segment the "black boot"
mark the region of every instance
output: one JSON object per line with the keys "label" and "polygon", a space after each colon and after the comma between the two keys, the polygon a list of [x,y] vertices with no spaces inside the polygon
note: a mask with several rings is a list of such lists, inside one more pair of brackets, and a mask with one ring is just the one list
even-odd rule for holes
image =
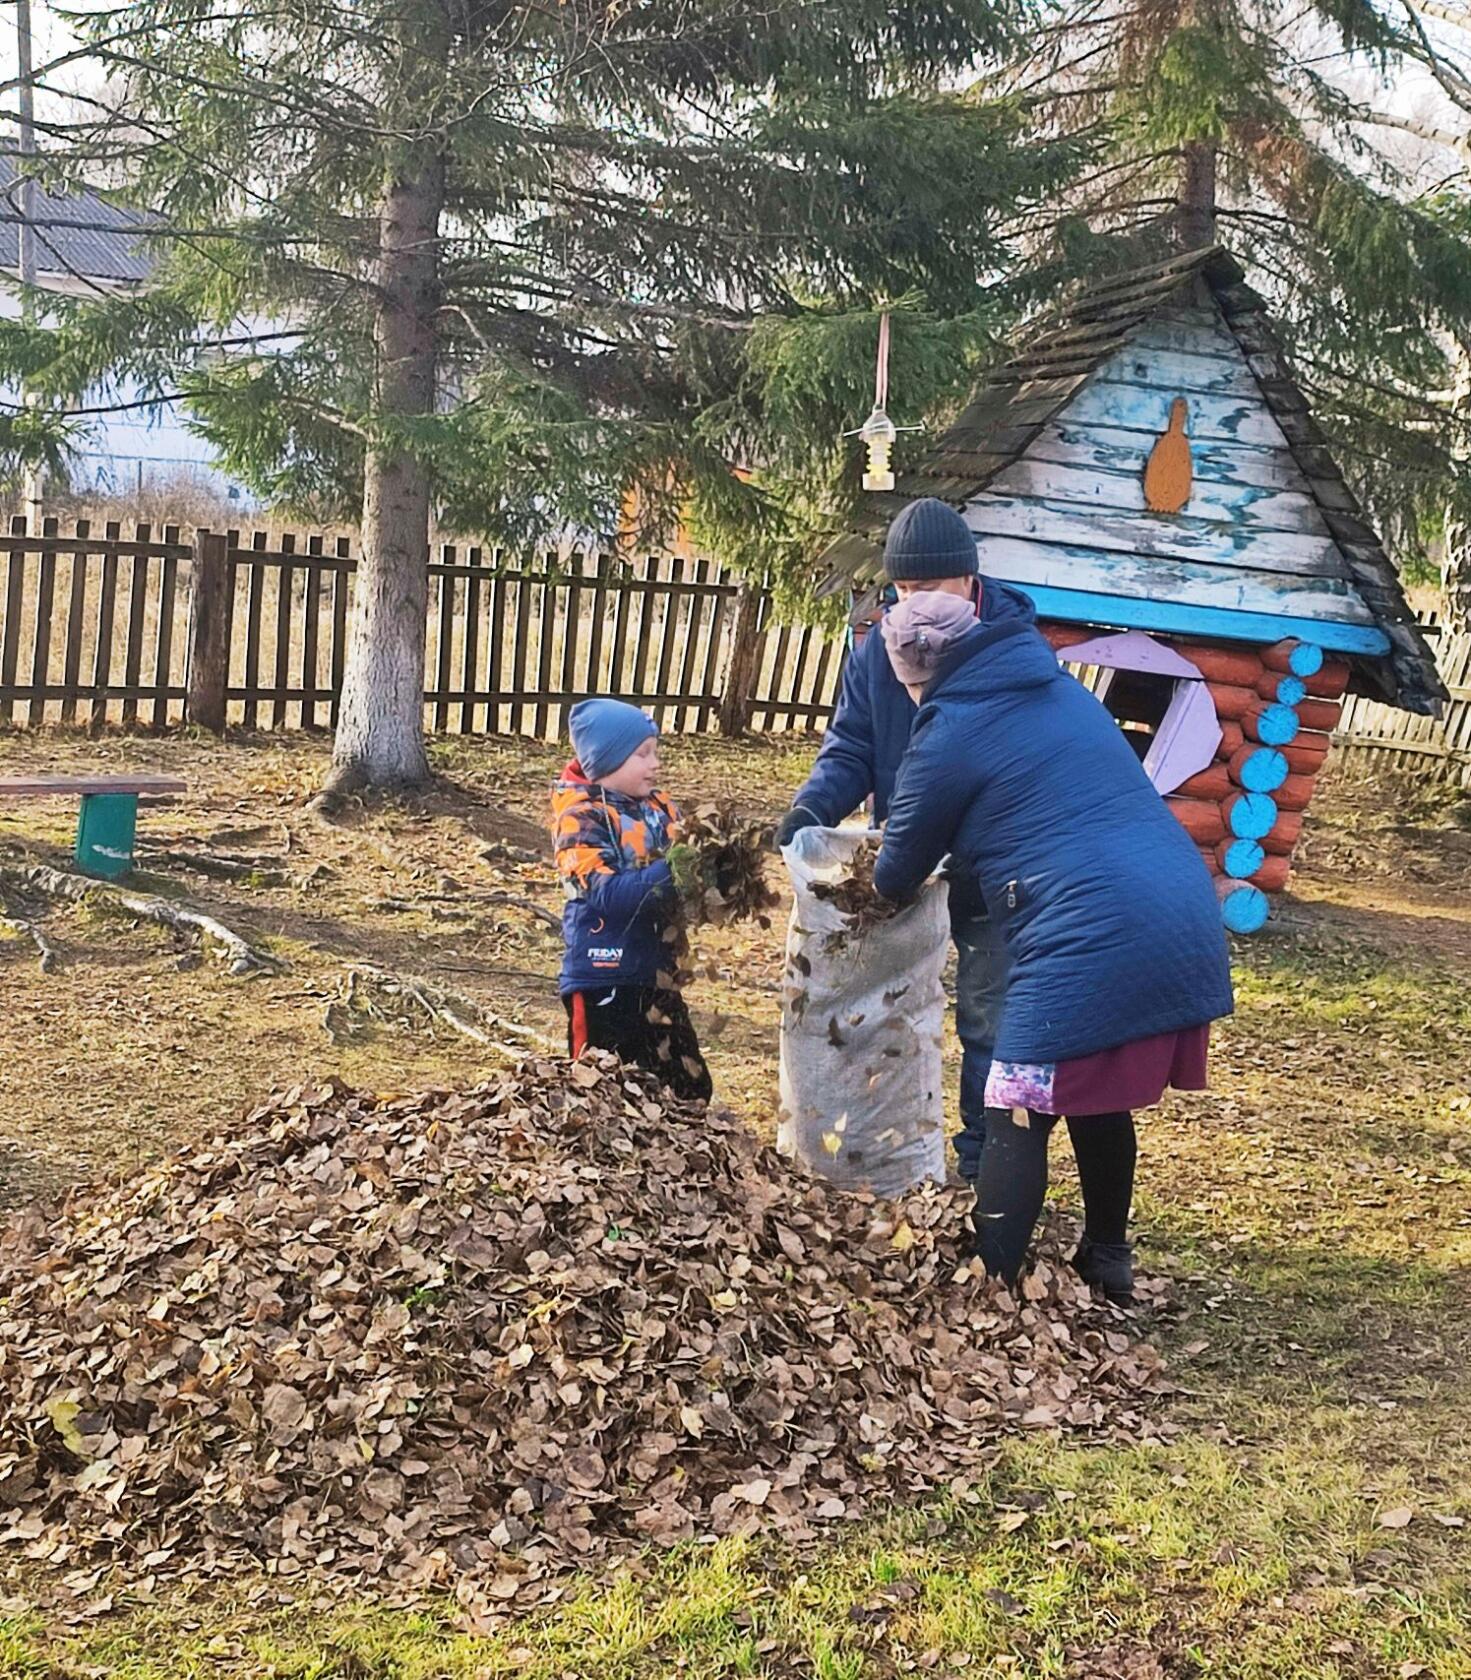
{"label": "black boot", "polygon": [[1134,1285],[1133,1249],[1130,1243],[1097,1243],[1084,1234],[1071,1264],[1086,1284],[1102,1293],[1109,1301],[1119,1305],[1132,1305]]}

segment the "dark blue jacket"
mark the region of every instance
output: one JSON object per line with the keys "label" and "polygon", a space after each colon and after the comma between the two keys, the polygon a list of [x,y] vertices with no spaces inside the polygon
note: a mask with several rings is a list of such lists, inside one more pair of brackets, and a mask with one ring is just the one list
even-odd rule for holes
{"label": "dark blue jacket", "polygon": [[1059,663],[1040,633],[1015,620],[969,631],[925,693],[894,793],[874,881],[883,895],[902,900],[912,894],[948,853],[957,877],[974,877],[1003,928],[1013,962],[995,1046],[997,1060],[1049,1064],[1210,1021],[1233,1010],[1226,940],[1213,883],[1192,841],[1159,797],[1115,720]]}
{"label": "dark blue jacket", "polygon": [[[879,631],[875,627],[847,661],[837,704],[811,775],[792,803],[812,813],[823,826],[837,826],[873,794],[875,820],[883,823],[916,713],[915,705],[893,671]],[[1034,623],[1036,611],[1029,599],[997,580],[981,578],[980,624]]]}

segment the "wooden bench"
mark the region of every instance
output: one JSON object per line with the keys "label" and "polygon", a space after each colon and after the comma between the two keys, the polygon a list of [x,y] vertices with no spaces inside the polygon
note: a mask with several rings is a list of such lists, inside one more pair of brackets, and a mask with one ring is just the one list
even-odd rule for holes
{"label": "wooden bench", "polygon": [[0,777],[0,799],[80,797],[81,804],[75,846],[77,866],[88,874],[109,878],[126,874],[132,867],[139,795],[168,795],[185,791],[184,781],[166,776],[141,775],[43,776]]}

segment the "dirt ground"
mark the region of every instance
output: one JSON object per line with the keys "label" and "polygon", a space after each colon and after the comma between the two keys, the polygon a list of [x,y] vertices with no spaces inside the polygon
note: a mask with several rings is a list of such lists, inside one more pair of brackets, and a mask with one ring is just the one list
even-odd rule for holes
{"label": "dirt ground", "polygon": [[[7,1007],[0,1075],[0,1205],[26,1201],[102,1172],[139,1165],[162,1148],[229,1124],[272,1089],[328,1074],[380,1090],[466,1081],[486,1064],[482,1047],[422,1018],[330,1031],[352,964],[365,962],[466,994],[498,1016],[560,1041],[566,1030],[556,994],[559,901],[544,820],[560,752],[528,741],[437,742],[438,785],[424,795],[352,806],[333,827],[305,810],[327,762],[325,742],[297,735],[232,735],[230,742],[14,733],[0,737],[0,774],[150,771],[183,777],[189,792],[140,811],[138,887],[189,901],[263,944],[282,961],[281,973],[234,980],[185,938],[105,914],[33,904],[58,960],[43,974],[25,937],[0,938]],[[1471,962],[1471,833],[1446,820],[1444,803],[1342,783],[1317,801],[1291,895],[1259,951],[1335,939]],[[722,1098],[764,1130],[772,1125],[782,918],[768,933],[749,927],[703,931],[696,947],[702,976],[691,997]],[[726,797],[763,819],[779,812],[811,762],[813,742],[790,738],[742,745],[674,740],[667,745],[668,785],[685,804]],[[68,868],[75,801],[0,803],[0,864],[40,859]],[[263,859],[261,877],[216,881],[156,854],[202,845],[218,855]],[[270,871],[286,871],[290,885],[263,884]]]}
{"label": "dirt ground", "polygon": [[[242,1633],[237,1674],[400,1676],[579,1673],[876,1675],[950,1669],[949,1650],[992,1656],[998,1673],[1075,1676],[1471,1677],[1465,1632],[1471,1585],[1462,1531],[1471,1517],[1471,1420],[1463,1400],[1471,1334],[1471,847],[1465,807],[1445,795],[1330,778],[1314,805],[1293,886],[1269,932],[1235,948],[1238,1012],[1213,1041],[1213,1091],[1173,1097],[1143,1122],[1138,1224],[1143,1261],[1175,1281],[1181,1312],[1162,1333],[1181,1382],[1178,1445],[1164,1457],[1033,1449],[1005,1473],[1059,1492],[1055,1514],[937,1539],[868,1535],[814,1569],[730,1559],[719,1616],[707,1603],[696,1634],[655,1617],[635,1586],[500,1653],[453,1651],[426,1627],[294,1633],[290,1661]],[[10,902],[10,915],[37,913],[59,960],[43,974],[30,938],[0,930],[0,1203],[21,1204],[103,1171],[130,1170],[176,1141],[231,1125],[273,1088],[330,1074],[380,1091],[469,1082],[494,1052],[423,1020],[342,1027],[351,965],[369,963],[464,993],[504,1021],[559,1039],[557,893],[542,823],[558,753],[525,741],[436,742],[437,786],[423,796],[354,808],[333,828],[305,811],[326,764],[325,744],[298,737],[84,739],[0,734],[0,772],[134,769],[182,775],[188,794],[140,813],[141,885],[206,908],[276,954],[282,972],[241,980],[172,935],[90,910]],[[691,1001],[723,1099],[765,1132],[774,1123],[781,918],[774,928],[706,931]],[[667,787],[686,804],[721,795],[762,816],[779,811],[816,750],[811,740],[728,744],[669,742]],[[68,860],[72,804],[0,804],[0,867]],[[216,881],[150,855],[202,841],[292,879]],[[17,1673],[225,1673],[205,1657],[126,1669],[92,1649]],[[896,1570],[924,1587],[910,1607],[873,1623],[855,1613]],[[756,1637],[740,1606],[753,1590],[773,1595],[764,1653],[730,1655]],[[25,1622],[14,1646],[28,1662],[51,1638]],[[1065,1208],[1077,1201],[1067,1162],[1059,1158],[1056,1195]],[[137,1626],[137,1650],[182,1636]],[[943,1578],[958,1596],[934,1607],[929,1582]],[[973,1619],[951,1625],[973,1588]]]}
{"label": "dirt ground", "polygon": [[[0,739],[0,773],[152,770],[185,778],[187,795],[140,810],[137,886],[204,908],[281,959],[281,973],[238,980],[169,932],[93,912],[14,904],[39,916],[58,960],[44,975],[27,938],[0,938],[7,1011],[0,1071],[0,1205],[21,1202],[97,1173],[138,1164],[163,1147],[228,1125],[271,1089],[328,1073],[378,1090],[471,1081],[487,1062],[483,1047],[427,1020],[363,1023],[361,1032],[333,1033],[351,964],[365,962],[466,994],[497,1016],[562,1041],[566,1025],[557,996],[560,903],[545,824],[559,753],[527,742],[446,743],[435,755],[443,781],[424,796],[352,808],[332,827],[304,809],[325,768],[325,745],[309,738],[257,736],[214,741],[9,735]],[[772,1110],[780,931],[753,941],[750,929],[702,934],[698,1018],[724,1098],[758,1122]],[[760,816],[775,815],[811,751],[784,745],[693,749],[675,741],[670,750],[670,782],[688,802],[727,796]],[[0,866],[36,858],[67,868],[75,801],[0,803]],[[258,877],[220,882],[157,856],[203,843],[218,855],[264,859]],[[284,870],[290,884],[264,884]]]}

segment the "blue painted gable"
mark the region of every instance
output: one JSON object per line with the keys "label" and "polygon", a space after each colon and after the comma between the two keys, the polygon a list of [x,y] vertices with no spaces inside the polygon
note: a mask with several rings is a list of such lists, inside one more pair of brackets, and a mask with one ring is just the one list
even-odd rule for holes
{"label": "blue painted gable", "polygon": [[[1391,645],[1366,602],[1235,336],[1207,288],[1158,312],[1097,366],[1018,457],[963,508],[978,540],[983,569],[1032,595],[1041,614],[1056,620],[1257,642],[1295,635],[1358,656],[1384,656]],[[1176,515],[1149,512],[1142,491],[1145,463],[1167,425],[1175,399],[1184,399],[1193,471],[1189,498]]]}
{"label": "blue painted gable", "polygon": [[[1417,712],[1437,713],[1446,692],[1392,563],[1345,481],[1276,340],[1262,300],[1245,285],[1243,269],[1220,248],[1205,248],[1103,280],[1077,293],[1033,327],[1010,360],[992,372],[943,435],[923,445],[892,491],[864,497],[855,526],[828,546],[826,591],[849,590],[879,576],[884,529],[915,497],[936,496],[961,509],[976,535],[982,569],[1028,594],[1046,618],[1077,624],[1257,643],[1297,636],[1351,656],[1351,686]],[[1145,505],[1144,468],[1181,402],[1192,473],[1185,501],[1161,513]]]}

